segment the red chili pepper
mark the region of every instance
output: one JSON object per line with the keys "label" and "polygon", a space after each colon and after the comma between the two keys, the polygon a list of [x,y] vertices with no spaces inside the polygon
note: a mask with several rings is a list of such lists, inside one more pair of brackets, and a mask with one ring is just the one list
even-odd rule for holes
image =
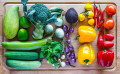
{"label": "red chili pepper", "polygon": [[104,11],[101,11],[101,16],[100,20],[104,20]]}
{"label": "red chili pepper", "polygon": [[94,4],[94,25],[96,25],[96,8]]}
{"label": "red chili pepper", "polygon": [[99,9],[97,7],[97,27],[99,28],[100,27],[100,23],[99,14]]}
{"label": "red chili pepper", "polygon": [[113,35],[109,33],[105,33],[105,35],[104,36],[107,41],[112,41],[114,39],[114,35]]}
{"label": "red chili pepper", "polygon": [[110,48],[114,46],[114,43],[111,41],[105,41],[104,44],[105,49],[106,48]]}
{"label": "red chili pepper", "polygon": [[101,50],[103,51],[98,51],[97,56],[97,61],[100,66],[105,67],[105,66],[110,67],[112,65],[114,58],[114,52],[110,50]]}
{"label": "red chili pepper", "polygon": [[101,49],[103,48],[104,44],[104,43],[103,34],[101,39],[100,36],[102,32],[99,31],[97,43],[98,48]]}

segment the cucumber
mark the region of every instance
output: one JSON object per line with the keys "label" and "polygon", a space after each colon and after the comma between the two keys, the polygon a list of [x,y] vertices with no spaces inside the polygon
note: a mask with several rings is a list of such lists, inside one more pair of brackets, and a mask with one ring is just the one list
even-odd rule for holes
{"label": "cucumber", "polygon": [[25,42],[19,41],[6,41],[1,43],[3,47],[9,50],[33,50],[38,49],[45,45],[47,43],[47,39],[41,39],[43,40],[31,41],[23,41]]}
{"label": "cucumber", "polygon": [[35,60],[39,58],[38,55],[38,53],[36,52],[22,52],[12,51],[8,51],[4,53],[4,56],[9,59],[20,60]]}
{"label": "cucumber", "polygon": [[19,6],[18,5],[14,5],[9,8],[8,9],[6,12],[5,17],[4,15],[3,28],[4,34],[7,39],[13,39],[17,34],[19,27],[19,13],[18,15]]}
{"label": "cucumber", "polygon": [[37,68],[41,66],[41,62],[39,61],[27,61],[13,60],[7,60],[6,62],[7,66],[11,67],[11,68],[24,69],[33,69]]}

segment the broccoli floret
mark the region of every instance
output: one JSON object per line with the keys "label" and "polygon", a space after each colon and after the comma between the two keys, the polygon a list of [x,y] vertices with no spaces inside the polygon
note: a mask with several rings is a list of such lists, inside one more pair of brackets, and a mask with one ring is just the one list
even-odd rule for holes
{"label": "broccoli floret", "polygon": [[[45,5],[41,4],[35,4],[34,6],[33,4],[27,12],[27,15],[30,15],[26,17],[31,21],[32,20],[35,20],[33,21],[35,22],[32,21],[32,23],[36,23],[38,22],[36,21],[42,21],[40,22],[45,23],[47,19],[51,18],[51,12],[50,11]],[[33,18],[30,17],[33,16]],[[34,12],[33,13],[33,11],[34,11]],[[32,12],[32,13],[31,14],[31,12]]]}

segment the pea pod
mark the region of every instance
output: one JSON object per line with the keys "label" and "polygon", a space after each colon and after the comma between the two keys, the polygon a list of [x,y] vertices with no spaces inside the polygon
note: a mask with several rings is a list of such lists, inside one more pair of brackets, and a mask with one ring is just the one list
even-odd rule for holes
{"label": "pea pod", "polygon": [[1,43],[3,47],[9,50],[33,50],[41,48],[41,47],[47,43],[47,39],[41,39],[43,40],[31,41],[22,42],[20,41],[6,41]]}
{"label": "pea pod", "polygon": [[52,7],[51,9],[50,7],[50,11],[55,12],[63,11],[63,9],[59,7]]}

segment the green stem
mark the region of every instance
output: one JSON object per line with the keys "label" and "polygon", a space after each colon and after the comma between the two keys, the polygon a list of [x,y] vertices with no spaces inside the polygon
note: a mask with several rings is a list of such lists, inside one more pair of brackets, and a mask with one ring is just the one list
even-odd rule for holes
{"label": "green stem", "polygon": [[106,52],[106,49],[103,51]]}
{"label": "green stem", "polygon": [[84,60],[84,61],[88,67],[88,64],[89,60],[87,59]]}
{"label": "green stem", "polygon": [[79,36],[80,38],[80,35],[78,35],[74,38],[76,41]]}

